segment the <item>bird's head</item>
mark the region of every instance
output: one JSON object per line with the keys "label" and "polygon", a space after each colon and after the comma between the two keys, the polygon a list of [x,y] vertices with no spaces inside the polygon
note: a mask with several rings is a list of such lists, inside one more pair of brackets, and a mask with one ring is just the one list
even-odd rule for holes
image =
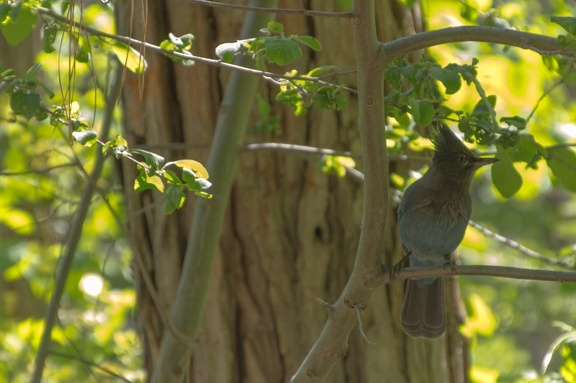
{"label": "bird's head", "polygon": [[499,160],[495,158],[483,158],[475,156],[458,138],[445,123],[439,122],[437,126],[432,129],[431,134],[431,140],[435,149],[433,160],[433,166],[450,177],[460,177],[470,181],[476,170],[485,165],[491,164]]}

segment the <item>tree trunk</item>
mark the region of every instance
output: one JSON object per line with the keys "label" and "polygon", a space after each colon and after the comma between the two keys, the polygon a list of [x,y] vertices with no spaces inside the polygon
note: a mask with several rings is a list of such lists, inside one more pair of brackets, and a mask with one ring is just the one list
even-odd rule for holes
{"label": "tree trunk", "polygon": [[[362,185],[350,178],[341,179],[321,173],[314,158],[283,152],[242,150],[229,155],[237,156],[238,166],[210,288],[202,327],[195,342],[188,377],[188,382],[286,382],[296,370],[317,337],[327,317],[326,309],[318,301],[334,302],[347,280],[354,260],[361,223]],[[150,67],[142,78],[127,74],[123,94],[126,138],[132,146],[139,145],[162,155],[169,160],[190,158],[205,162],[228,70],[198,64],[188,68],[156,54],[145,53]],[[352,333],[348,353],[326,381],[333,382],[431,382],[462,381],[461,357],[462,353],[460,338],[454,332],[434,342],[406,338],[402,332],[399,320],[404,287],[398,282],[377,290],[362,317],[363,331],[376,345],[368,345],[358,331]],[[182,210],[167,217],[162,212],[162,196],[155,192],[135,193],[132,186],[137,172],[128,162],[123,168],[138,295],[138,312],[148,371],[153,371],[164,333],[176,291],[195,198],[191,195]],[[186,1],[166,2],[147,2],[147,8],[128,9],[130,2],[118,5],[117,15],[120,33],[157,44],[168,37],[169,31],[178,36],[192,32],[195,37],[193,53],[200,56],[214,57],[214,49],[219,43],[236,41],[244,15],[241,11],[192,5]],[[279,132],[248,135],[245,142],[281,142],[360,152],[360,143],[356,127],[357,113],[354,95],[349,95],[348,107],[342,112],[311,109],[305,117],[295,117],[292,110],[275,102],[276,86],[262,83],[258,94],[273,105],[273,113],[280,117]],[[314,35],[325,47],[319,54],[303,48],[304,58],[295,65],[301,74],[319,65],[335,64],[340,72],[354,69],[353,40],[349,19],[278,15],[277,21],[284,23],[286,34]],[[380,1],[378,12],[380,39],[386,41],[421,29],[417,8],[412,12],[389,1]],[[395,216],[389,216],[386,240],[388,250],[382,260],[387,265],[392,265],[402,257],[396,233]],[[334,2],[310,2],[308,8],[342,12]],[[355,75],[339,77],[340,82],[354,87]],[[281,1],[279,7],[294,8],[295,2]],[[151,280],[153,289],[145,283],[145,275]],[[269,68],[282,73],[288,68]],[[260,118],[255,111],[252,123]]]}

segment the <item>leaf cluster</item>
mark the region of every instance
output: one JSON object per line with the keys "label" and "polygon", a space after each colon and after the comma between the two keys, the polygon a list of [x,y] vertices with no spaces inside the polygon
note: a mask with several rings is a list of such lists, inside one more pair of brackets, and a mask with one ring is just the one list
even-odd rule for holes
{"label": "leaf cluster", "polygon": [[[267,62],[283,66],[289,65],[302,56],[301,44],[315,51],[322,51],[322,45],[318,40],[311,36],[290,35],[286,36],[284,32],[284,26],[277,22],[270,22],[261,31],[265,36],[242,40],[231,43],[220,44],[216,49],[216,55],[224,62],[231,63],[236,56],[242,55],[250,57],[254,62],[255,68],[263,71],[267,70]],[[308,108],[312,105],[320,109],[327,109],[342,110],[346,104],[346,98],[340,86],[318,82],[318,77],[324,75],[333,70],[335,66],[320,66],[300,77],[295,69],[288,72],[278,82],[280,90],[276,97],[276,101],[293,106],[296,115],[300,116],[306,114]]]}
{"label": "leaf cluster", "polygon": [[301,78],[295,78],[299,75],[296,69],[286,74],[295,79],[286,78],[279,81],[279,91],[276,96],[276,101],[292,106],[294,110],[295,115],[300,116],[305,115],[309,107],[313,106],[319,109],[343,110],[346,106],[346,94],[342,91],[344,86],[337,86],[329,84],[322,84],[314,80],[320,76],[333,70],[335,66],[321,66],[310,71]]}
{"label": "leaf cluster", "polygon": [[306,46],[313,50],[318,51],[322,50],[322,45],[317,39],[311,36],[304,36],[294,35],[286,36],[284,33],[284,28],[282,24],[277,22],[268,22],[267,27],[260,30],[267,36],[264,36],[237,41],[233,43],[224,43],[219,45],[215,51],[217,56],[224,62],[231,63],[236,55],[245,55],[251,57],[254,61],[256,68],[263,71],[267,70],[266,62],[284,66],[290,64],[302,56],[302,52],[300,45]]}
{"label": "leaf cluster", "polygon": [[[420,62],[412,64],[403,59],[396,61],[386,72],[387,83],[391,88],[386,98],[387,106],[387,117],[396,122],[395,130],[410,131],[416,126],[424,127],[430,125],[434,120],[443,119],[455,121],[467,142],[496,147],[496,158],[501,160],[491,167],[493,183],[503,197],[510,198],[522,187],[523,179],[515,164],[523,163],[526,168],[536,169],[543,158],[560,183],[570,190],[576,192],[576,184],[574,175],[576,171],[576,153],[569,148],[561,147],[544,148],[533,135],[524,132],[529,120],[520,116],[504,116],[497,120],[496,113],[497,96],[493,95],[486,95],[480,82],[477,78],[478,59],[473,59],[471,63],[463,65],[452,63],[442,67],[425,56]],[[457,93],[464,85],[476,87],[479,98],[471,111],[450,109],[445,103],[447,96]],[[402,140],[411,142],[419,138],[419,134],[405,134]],[[397,140],[396,150],[407,143]],[[444,95],[440,92],[439,83],[444,87]],[[389,138],[397,134],[392,132]]]}
{"label": "leaf cluster", "polygon": [[[128,158],[137,163],[139,174],[134,181],[134,190],[140,192],[151,189],[164,193],[164,213],[169,214],[182,207],[186,199],[185,188],[204,198],[212,198],[211,194],[205,191],[212,185],[208,180],[209,176],[207,171],[202,164],[194,160],[188,159],[182,159],[165,163],[164,157],[152,152],[136,148],[129,148],[126,140],[118,135],[114,140],[109,141],[102,146],[103,154],[112,154],[118,158],[122,157]],[[137,160],[134,155],[140,155],[144,160]],[[177,172],[174,168],[179,169],[181,173]]]}

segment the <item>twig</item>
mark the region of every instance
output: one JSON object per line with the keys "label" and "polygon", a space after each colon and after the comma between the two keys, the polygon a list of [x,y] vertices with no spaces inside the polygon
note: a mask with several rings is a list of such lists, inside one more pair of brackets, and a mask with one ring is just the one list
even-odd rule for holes
{"label": "twig", "polygon": [[555,89],[559,86],[564,83],[568,75],[572,74],[573,71],[572,64],[569,71],[563,75],[561,79],[560,79],[556,82],[540,96],[535,105],[526,119],[526,125],[530,121],[533,116],[538,108],[541,102]]}
{"label": "twig", "polygon": [[315,11],[303,9],[270,8],[259,7],[230,4],[204,0],[187,0],[192,4],[197,4],[211,7],[228,8],[261,13],[287,14],[292,15],[316,16],[323,17],[335,17],[350,18],[353,16],[352,12],[333,12]]}
{"label": "twig", "polygon": [[380,342],[376,342],[370,341],[367,335],[365,334],[361,317],[361,312],[358,306],[354,306],[357,316],[357,320],[360,334],[362,335],[368,345],[374,346],[379,345]]}

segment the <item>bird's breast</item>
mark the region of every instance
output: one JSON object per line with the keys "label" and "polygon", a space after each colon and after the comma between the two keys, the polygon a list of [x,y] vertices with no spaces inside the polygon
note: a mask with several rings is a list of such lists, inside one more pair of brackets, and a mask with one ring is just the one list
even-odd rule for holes
{"label": "bird's breast", "polygon": [[443,198],[446,196],[437,196],[433,199],[431,195],[427,195],[423,198],[404,201],[399,218],[399,233],[403,245],[425,264],[432,266],[441,265],[444,261],[444,255],[448,254],[455,250],[461,242],[464,236],[470,215],[471,209],[469,198]]}

